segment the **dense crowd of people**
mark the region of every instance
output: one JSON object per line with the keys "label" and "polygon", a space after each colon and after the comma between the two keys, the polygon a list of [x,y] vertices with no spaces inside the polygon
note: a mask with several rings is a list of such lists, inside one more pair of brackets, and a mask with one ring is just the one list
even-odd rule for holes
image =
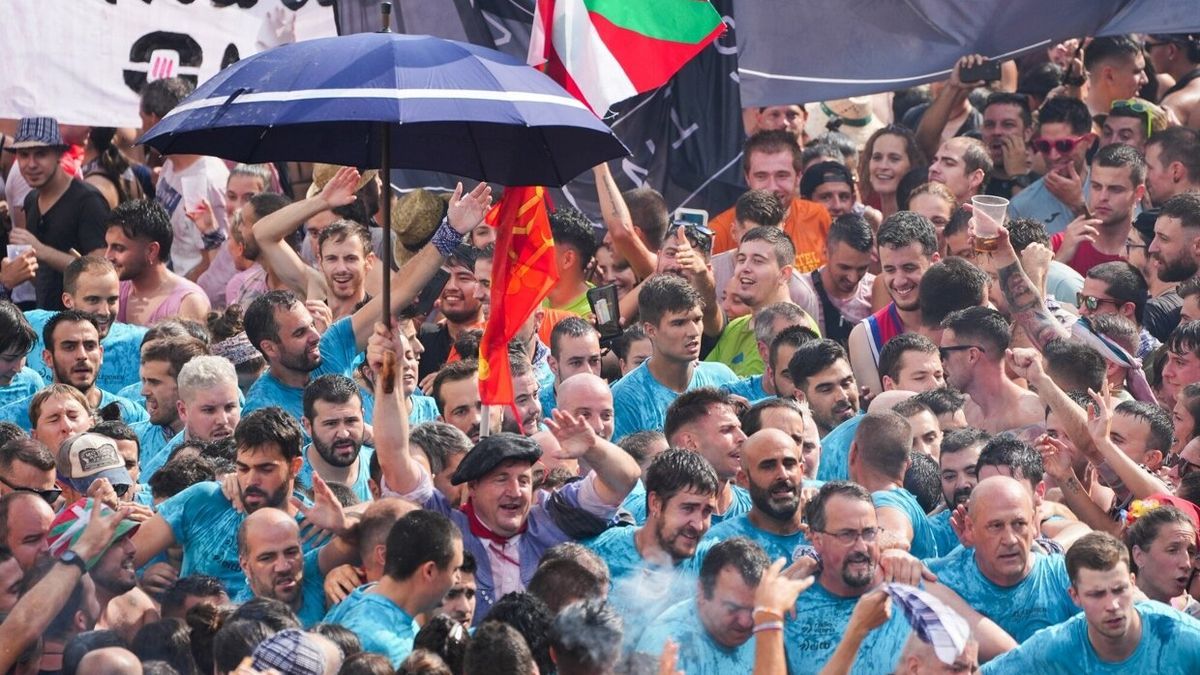
{"label": "dense crowd of people", "polygon": [[[513,405],[481,405],[481,330],[506,293],[492,286],[496,249],[491,186],[405,193],[392,204],[397,271],[383,275],[379,175],[318,164],[307,193],[293,200],[287,165],[234,165],[215,157],[166,155],[131,145],[133,131],[61,125],[51,117],[23,118],[3,140],[6,254],[0,265],[0,669],[3,673],[533,674],[1200,672],[1200,35],[1089,38],[1001,64],[997,80],[968,81],[986,61],[965,55],[946,82],[863,99],[748,109],[742,167],[747,190],[727,211],[697,220],[672,211],[650,186],[621,192],[607,165],[594,168],[599,223],[563,204],[549,214],[558,280],[509,345]],[[139,110],[147,130],[191,93],[186,81],[170,77],[145,84]],[[1007,218],[992,237],[973,202],[982,195],[1007,199]],[[613,290],[616,306],[597,306],[592,289]]]}

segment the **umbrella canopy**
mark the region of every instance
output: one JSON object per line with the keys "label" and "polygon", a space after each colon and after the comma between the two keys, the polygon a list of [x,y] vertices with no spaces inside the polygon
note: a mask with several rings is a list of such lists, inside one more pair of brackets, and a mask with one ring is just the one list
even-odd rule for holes
{"label": "umbrella canopy", "polygon": [[544,74],[507,55],[483,47],[426,36],[385,33],[362,33],[284,45],[241,60],[204,83],[140,140],[166,154],[202,154],[249,163],[276,161],[311,161],[359,167],[380,167],[385,134],[390,140],[390,168],[434,170],[506,185],[560,186],[598,163],[627,155],[627,149],[602,121]]}

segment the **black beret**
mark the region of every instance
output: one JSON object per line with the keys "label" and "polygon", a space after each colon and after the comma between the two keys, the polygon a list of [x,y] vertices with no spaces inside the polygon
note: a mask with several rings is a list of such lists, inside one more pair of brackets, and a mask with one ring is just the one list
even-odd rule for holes
{"label": "black beret", "polygon": [[451,478],[451,485],[458,485],[482,478],[506,460],[520,460],[535,463],[540,459],[541,449],[537,442],[527,437],[512,433],[503,432],[487,436],[481,440],[466,455]]}

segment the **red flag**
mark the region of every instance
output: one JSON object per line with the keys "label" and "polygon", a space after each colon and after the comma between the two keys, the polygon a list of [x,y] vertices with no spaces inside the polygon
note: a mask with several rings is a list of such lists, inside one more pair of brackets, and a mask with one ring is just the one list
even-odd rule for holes
{"label": "red flag", "polygon": [[493,264],[489,315],[480,346],[479,381],[482,404],[514,405],[514,393],[508,357],[508,346],[522,325],[541,303],[558,279],[555,263],[554,246],[543,187],[506,187],[501,200],[487,217],[498,229]]}

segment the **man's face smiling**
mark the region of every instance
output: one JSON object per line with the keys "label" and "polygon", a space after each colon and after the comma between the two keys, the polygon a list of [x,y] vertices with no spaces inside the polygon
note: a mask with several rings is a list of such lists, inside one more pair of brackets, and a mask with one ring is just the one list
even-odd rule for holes
{"label": "man's face smiling", "polygon": [[919,306],[919,285],[924,273],[939,258],[935,253],[932,257],[925,255],[920,242],[913,242],[903,247],[879,246],[879,255],[884,279],[888,292],[898,309],[906,311],[915,311]]}
{"label": "man's face smiling", "polygon": [[768,190],[775,194],[785,208],[790,207],[792,200],[796,196],[799,183],[799,175],[794,167],[793,154],[789,151],[768,153],[752,151],[746,176],[748,187],[752,190]]}
{"label": "man's face smiling", "polygon": [[62,299],[65,307],[89,313],[96,321],[100,338],[105,339],[117,315],[119,304],[119,279],[114,271],[86,271],[77,276],[74,293],[64,293]]}

